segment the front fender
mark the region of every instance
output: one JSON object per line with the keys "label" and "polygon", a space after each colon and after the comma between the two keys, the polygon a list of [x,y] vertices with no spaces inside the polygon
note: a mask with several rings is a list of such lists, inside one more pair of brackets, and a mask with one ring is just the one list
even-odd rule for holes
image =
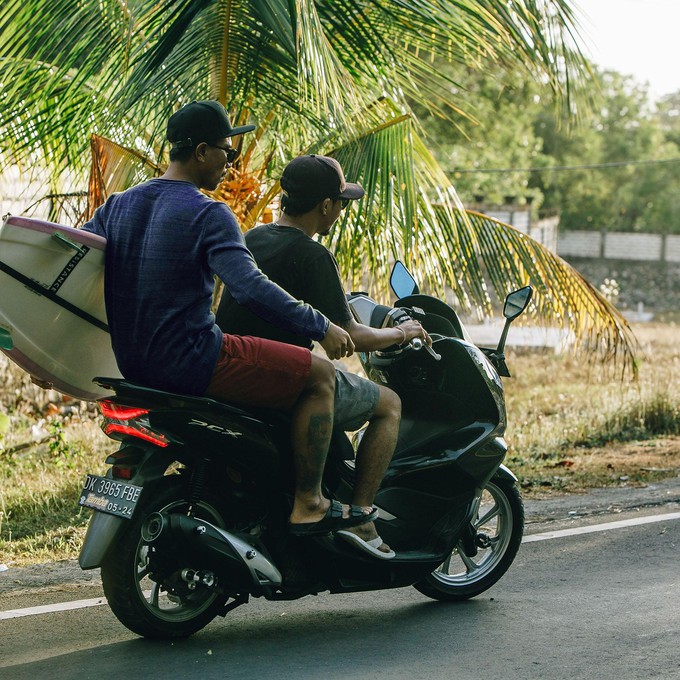
{"label": "front fender", "polygon": [[493,479],[505,480],[513,482],[513,483],[518,481],[518,479],[510,469],[503,464],[501,464],[498,469],[494,474]]}

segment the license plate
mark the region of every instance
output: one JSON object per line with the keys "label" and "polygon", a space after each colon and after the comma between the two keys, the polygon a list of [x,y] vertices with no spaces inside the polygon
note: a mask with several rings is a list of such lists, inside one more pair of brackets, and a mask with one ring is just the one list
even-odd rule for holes
{"label": "license plate", "polygon": [[104,477],[88,474],[79,502],[80,506],[91,508],[98,511],[129,519],[131,518],[142,491],[142,487]]}

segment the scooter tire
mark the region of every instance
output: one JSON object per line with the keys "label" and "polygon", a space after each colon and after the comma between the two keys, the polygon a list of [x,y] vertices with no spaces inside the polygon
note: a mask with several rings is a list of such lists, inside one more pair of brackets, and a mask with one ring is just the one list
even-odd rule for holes
{"label": "scooter tire", "polygon": [[[165,476],[157,486],[145,489],[149,500],[130,522],[129,528],[121,534],[116,543],[109,551],[101,567],[101,575],[104,592],[111,609],[120,622],[135,634],[152,639],[170,639],[185,638],[202,629],[220,613],[227,599],[226,595],[197,588],[179,596],[169,594],[161,589],[161,585],[147,578],[145,572],[149,549],[142,539],[141,528],[147,516],[155,512],[182,512],[187,510],[185,484],[181,475]],[[224,527],[224,517],[218,501],[206,495],[196,506],[196,514],[217,526]]]}
{"label": "scooter tire", "polygon": [[[483,504],[472,524],[484,538],[483,543],[490,539],[487,548],[480,546],[478,556],[469,556],[465,553],[463,541],[459,541],[451,554],[439,568],[413,586],[420,592],[433,599],[444,601],[463,601],[476,596],[489,589],[505,574],[515,558],[522,540],[524,523],[524,508],[520,493],[515,482],[507,478],[495,477],[486,484],[482,496],[482,501],[491,499],[492,503]],[[494,535],[488,536],[488,530],[494,531]],[[463,567],[457,571],[458,563]],[[490,514],[494,515],[484,521]]]}

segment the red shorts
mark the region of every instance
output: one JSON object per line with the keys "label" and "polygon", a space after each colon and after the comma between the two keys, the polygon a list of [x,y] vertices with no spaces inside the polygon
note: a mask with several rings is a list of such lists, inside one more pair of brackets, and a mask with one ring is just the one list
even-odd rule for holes
{"label": "red shorts", "polygon": [[220,355],[205,395],[245,405],[258,406],[289,411],[298,399],[308,379],[311,368],[312,355],[308,349],[257,337],[224,334]]}

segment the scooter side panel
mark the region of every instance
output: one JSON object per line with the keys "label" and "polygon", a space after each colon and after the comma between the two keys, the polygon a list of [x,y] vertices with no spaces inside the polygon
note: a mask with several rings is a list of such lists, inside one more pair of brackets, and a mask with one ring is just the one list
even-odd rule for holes
{"label": "scooter side panel", "polygon": [[159,409],[151,412],[151,424],[178,439],[190,444],[191,451],[233,468],[249,478],[269,486],[281,477],[281,454],[276,443],[277,436],[275,428],[255,419],[241,418],[228,412],[218,413],[214,411]]}
{"label": "scooter side panel", "polygon": [[459,515],[463,518],[467,507],[474,497],[474,487],[468,487],[456,495],[444,497],[405,487],[392,487],[385,489],[380,489],[376,496],[375,503],[382,513],[375,523],[379,533],[386,542],[396,550],[432,550],[433,537],[432,539],[433,528],[442,522],[443,518]]}

